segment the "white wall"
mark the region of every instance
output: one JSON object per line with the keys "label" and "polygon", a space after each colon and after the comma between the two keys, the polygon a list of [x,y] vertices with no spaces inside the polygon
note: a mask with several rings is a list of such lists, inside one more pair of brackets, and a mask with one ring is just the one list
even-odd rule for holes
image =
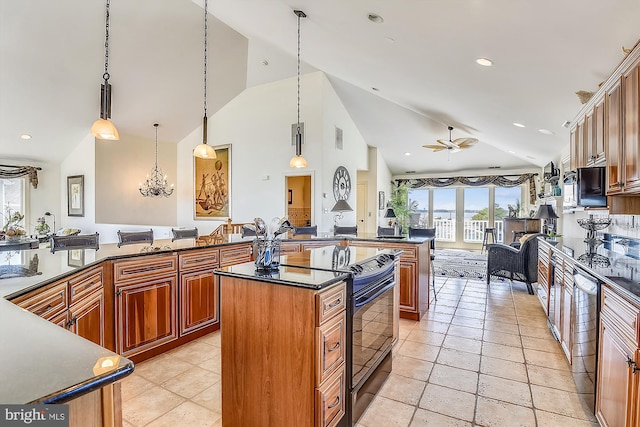
{"label": "white wall", "polygon": [[[385,206],[389,199],[390,195],[392,176],[391,172],[388,166],[378,150],[376,149],[372,154],[374,157],[376,164],[377,178],[376,182],[377,186],[377,191],[384,191],[385,195]],[[386,211],[386,209],[378,210],[377,220],[377,224],[387,226],[386,222],[383,218]],[[377,197],[376,199],[376,205],[377,203]]]}

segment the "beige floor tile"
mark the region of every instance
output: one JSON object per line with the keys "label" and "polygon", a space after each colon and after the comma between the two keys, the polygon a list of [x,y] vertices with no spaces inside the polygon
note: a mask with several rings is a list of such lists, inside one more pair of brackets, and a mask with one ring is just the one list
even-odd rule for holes
{"label": "beige floor tile", "polygon": [[480,373],[478,385],[478,394],[482,396],[511,403],[522,406],[532,407],[531,394],[529,386],[526,382],[519,382],[503,378],[496,377]]}
{"label": "beige floor tile", "polygon": [[472,423],[433,412],[418,408],[415,413],[412,421],[409,427],[471,427]]}
{"label": "beige floor tile", "polygon": [[473,421],[475,406],[475,395],[473,394],[460,391],[433,384],[427,384],[425,391],[419,403],[419,407],[425,409],[455,418],[462,419],[469,422]]}
{"label": "beige floor tile", "polygon": [[518,335],[520,334],[519,330],[518,325],[497,321],[497,319],[487,317],[485,320],[485,329],[500,332],[513,334]]}
{"label": "beige floor tile", "polygon": [[482,341],[468,338],[461,337],[453,335],[447,335],[442,345],[443,347],[447,348],[454,349],[476,354],[480,354],[482,346]]}
{"label": "beige floor tile", "polygon": [[208,359],[198,365],[201,368],[208,370],[217,374],[221,374],[221,356],[217,356],[210,359]]}
{"label": "beige floor tile", "polygon": [[391,373],[377,395],[384,397],[411,405],[415,406],[419,401],[426,384],[426,382],[413,379]]}
{"label": "beige floor tile", "polygon": [[513,362],[501,359],[486,356],[482,356],[481,361],[480,372],[489,375],[526,383],[528,381],[527,368],[525,364],[521,363]]}
{"label": "beige floor tile", "polygon": [[526,336],[546,339],[550,336],[552,336],[549,328],[545,327],[537,327],[524,324],[519,325],[521,335]]}
{"label": "beige floor tile", "polygon": [[419,329],[414,329],[407,335],[406,339],[410,341],[419,342],[424,344],[428,344],[436,346],[440,346],[444,340],[446,336],[444,333],[433,332],[431,331]]}
{"label": "beige floor tile", "polygon": [[392,400],[378,395],[372,402],[360,419],[358,424],[364,427],[408,427],[416,407]]}
{"label": "beige floor tile", "polygon": [[523,354],[522,349],[518,347],[507,346],[505,345],[488,342],[483,342],[482,355],[510,361],[520,363],[524,363],[525,361]]}
{"label": "beige floor tile", "polygon": [[185,398],[191,398],[208,388],[221,380],[220,375],[210,371],[194,366],[194,367],[173,378],[168,380],[161,385],[163,387]]}
{"label": "beige floor tile", "polygon": [[213,332],[204,336],[204,337],[198,339],[199,342],[201,342],[218,347],[221,347],[221,331],[219,330],[214,332]]}
{"label": "beige floor tile", "polygon": [[135,426],[145,426],[150,422],[176,407],[186,400],[182,397],[162,388],[158,386],[153,386],[145,392],[123,403],[122,411],[124,420]]}
{"label": "beige floor tile", "polygon": [[537,385],[531,385],[531,389],[533,397],[533,402],[536,408],[544,411],[551,412],[573,418],[591,421],[595,419],[586,406],[584,406],[579,397],[578,394]]}
{"label": "beige floor tile", "polygon": [[400,318],[399,323],[400,328],[403,329],[411,330],[417,326],[419,322],[412,320],[408,319]]}
{"label": "beige floor tile", "polygon": [[517,317],[514,315],[508,315],[499,313],[488,317],[493,321],[497,320],[503,323],[517,325],[518,323]]}
{"label": "beige floor tile", "polygon": [[590,421],[573,418],[536,409],[535,410],[538,422],[538,427],[554,427],[558,426],[567,427],[599,427],[599,423],[596,421]]}
{"label": "beige floor tile", "polygon": [[393,356],[392,371],[394,374],[423,381],[427,381],[434,365],[433,363],[409,357],[399,355],[395,352]]}
{"label": "beige floor tile", "polygon": [[401,340],[403,340],[407,338],[407,336],[413,331],[410,329],[400,327],[399,329],[399,333],[398,338]]}
{"label": "beige floor tile", "polygon": [[457,350],[445,348],[442,348],[437,359],[437,363],[468,370],[475,371],[479,371],[480,355],[464,352]]}
{"label": "beige floor tile", "polygon": [[451,325],[464,326],[482,329],[484,326],[484,320],[481,318],[463,317],[465,316],[454,315],[451,321]]}
{"label": "beige floor tile", "polygon": [[144,362],[137,364],[135,368],[135,372],[150,381],[156,384],[160,384],[193,367],[193,365],[183,360],[169,356],[167,353]]}
{"label": "beige floor tile", "polygon": [[469,303],[474,303],[481,304],[485,303],[486,299],[485,295],[481,297],[473,296],[468,296],[464,295],[460,297],[460,302]]}
{"label": "beige floor tile", "polygon": [[195,365],[199,364],[213,357],[217,356],[219,357],[221,353],[221,348],[213,346],[197,341],[193,341],[167,353],[168,355],[179,358]]}
{"label": "beige floor tile", "polygon": [[192,398],[191,397],[191,401],[200,405],[212,411],[221,415],[222,414],[221,397],[221,382],[219,382],[201,392]]}
{"label": "beige floor tile", "polygon": [[399,349],[397,354],[404,356],[412,357],[416,359],[420,359],[425,361],[432,362],[436,359],[441,347],[409,341],[405,341]]}
{"label": "beige floor tile", "polygon": [[429,378],[429,383],[439,385],[474,394],[477,392],[478,376],[476,372],[439,364],[435,364]]}
{"label": "beige floor tile", "polygon": [[448,324],[451,320],[452,316],[451,314],[440,313],[431,311],[429,311],[424,315],[423,319],[427,321],[432,321],[446,323]]}
{"label": "beige floor tile", "polygon": [[121,390],[122,400],[126,401],[142,393],[147,390],[154,385],[154,384],[149,381],[135,371],[134,373],[125,378],[121,382]]}
{"label": "beige floor tile", "polygon": [[188,401],[186,401],[180,405],[148,424],[149,427],[165,427],[188,426],[213,427],[221,416],[207,409]]}
{"label": "beige floor tile", "polygon": [[521,347],[522,345],[521,339],[519,335],[510,334],[502,332],[485,329],[483,337],[483,341],[510,346],[517,347]]}
{"label": "beige floor tile", "polygon": [[522,346],[525,348],[532,349],[549,352],[556,353],[556,354],[562,352],[562,349],[559,343],[554,340],[545,339],[526,336],[522,336]]}
{"label": "beige floor tile", "polygon": [[458,316],[467,317],[471,318],[484,320],[485,316],[485,314],[484,310],[480,311],[461,308],[458,308],[455,313],[454,316]]}
{"label": "beige floor tile", "polygon": [[449,322],[440,322],[436,321],[427,319],[422,319],[417,326],[418,329],[434,332],[442,333],[446,333],[449,327]]}
{"label": "beige floor tile", "polygon": [[456,307],[450,306],[440,305],[436,303],[430,309],[437,313],[441,313],[449,315],[453,315],[456,311]]}
{"label": "beige floor tile", "polygon": [[570,367],[564,353],[550,353],[548,352],[525,348],[524,351],[526,362],[528,364],[546,367],[554,369],[565,370],[570,370]]}
{"label": "beige floor tile", "polygon": [[536,421],[533,409],[526,407],[512,404],[479,396],[477,403],[476,417],[475,421],[477,425],[489,427],[531,427],[536,426]]}
{"label": "beige floor tile", "polygon": [[483,335],[483,330],[478,328],[473,328],[465,326],[451,325],[446,333],[449,335],[453,335],[472,339],[481,340]]}
{"label": "beige floor tile", "polygon": [[464,302],[460,302],[458,305],[458,309],[469,310],[478,311],[484,313],[485,311],[485,305],[484,303]]}

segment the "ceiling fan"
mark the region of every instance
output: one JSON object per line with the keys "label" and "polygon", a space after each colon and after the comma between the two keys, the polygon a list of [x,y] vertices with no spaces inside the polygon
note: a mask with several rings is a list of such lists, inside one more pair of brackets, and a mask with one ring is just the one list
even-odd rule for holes
{"label": "ceiling fan", "polygon": [[449,140],[438,139],[437,141],[439,145],[425,145],[422,147],[432,149],[435,153],[443,150],[447,150],[448,152],[453,153],[469,148],[478,142],[478,139],[474,138],[458,138],[452,141],[451,138],[451,132],[454,128],[452,126],[448,126],[449,134],[450,132]]}

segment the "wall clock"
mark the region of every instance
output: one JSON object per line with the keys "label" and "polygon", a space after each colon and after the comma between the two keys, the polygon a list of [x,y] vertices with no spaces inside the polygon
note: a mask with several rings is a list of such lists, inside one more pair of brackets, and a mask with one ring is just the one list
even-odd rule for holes
{"label": "wall clock", "polygon": [[336,170],[334,174],[333,181],[333,189],[334,197],[336,201],[341,200],[347,200],[350,194],[351,188],[351,182],[349,174],[347,169],[343,166],[339,166]]}

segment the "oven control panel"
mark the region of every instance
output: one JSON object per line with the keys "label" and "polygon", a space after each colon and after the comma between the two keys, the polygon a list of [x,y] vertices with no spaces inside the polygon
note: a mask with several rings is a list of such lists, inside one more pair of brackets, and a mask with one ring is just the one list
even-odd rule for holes
{"label": "oven control panel", "polygon": [[354,285],[364,282],[368,282],[376,279],[381,276],[385,275],[393,269],[394,261],[393,255],[387,254],[382,254],[376,257],[358,264],[354,264],[349,267],[354,276]]}

